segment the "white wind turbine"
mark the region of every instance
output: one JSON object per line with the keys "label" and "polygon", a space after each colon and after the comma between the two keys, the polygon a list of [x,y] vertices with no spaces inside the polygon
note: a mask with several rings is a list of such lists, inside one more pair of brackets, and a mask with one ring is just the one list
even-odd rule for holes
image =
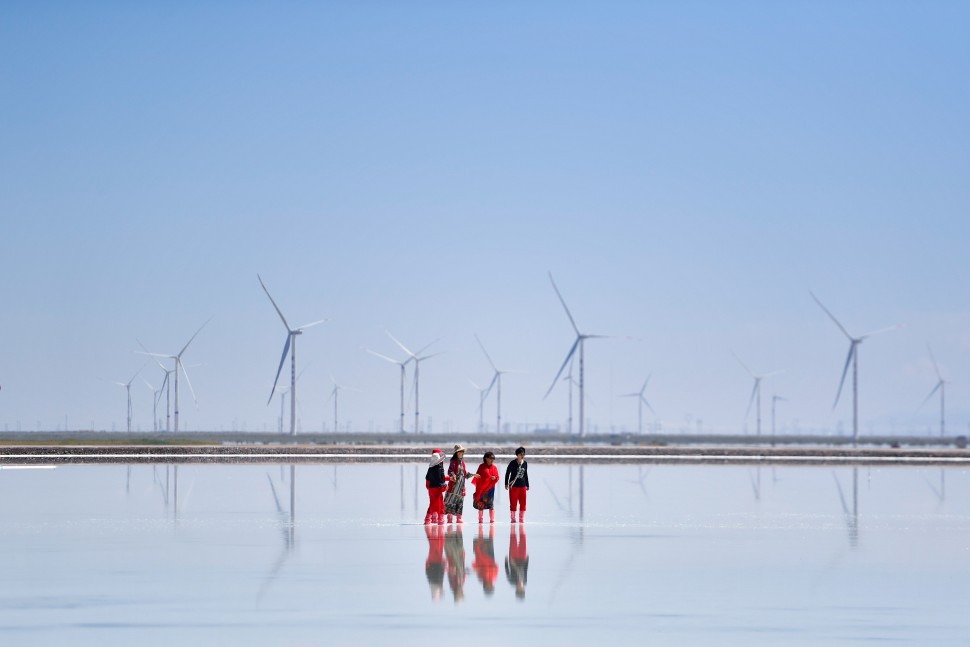
{"label": "white wind turbine", "polygon": [[153,432],[158,433],[157,405],[161,393],[161,389],[156,390],[153,385],[143,378],[143,381],[147,387],[152,392],[153,404]]}
{"label": "white wind turbine", "polygon": [[651,406],[644,395],[645,390],[652,376],[653,375],[648,375],[641,388],[638,392],[623,394],[619,397],[633,397],[637,398],[638,404],[638,433],[642,435],[642,409],[644,404],[653,413],[655,413]]}
{"label": "white wind turbine", "polygon": [[291,359],[291,375],[290,396],[291,406],[290,435],[296,435],[296,384],[297,380],[296,365],[296,337],[301,334],[307,328],[329,321],[329,319],[320,320],[292,329],[274,300],[259,275],[257,275],[260,284],[287,330],[287,335],[278,369],[267,404],[269,404],[276,389],[276,385],[288,352]]}
{"label": "white wind turbine", "polygon": [[868,333],[858,337],[853,337],[845,328],[811,291],[811,296],[842,332],[850,340],[850,345],[846,361],[833,407],[833,410],[837,406],[849,367],[851,362],[853,370],[853,444],[858,440],[858,346],[867,338],[880,333],[898,329],[898,325],[891,326]]}
{"label": "white wind turbine", "polygon": [[405,380],[406,374],[406,365],[411,361],[410,357],[403,361],[398,361],[375,351],[368,349],[364,349],[369,353],[384,360],[400,367],[400,418],[399,429],[400,433],[404,433],[404,419],[405,415],[404,402]]}
{"label": "white wind turbine", "polygon": [[494,372],[493,377],[486,390],[481,403],[484,404],[484,400],[494,387],[496,388],[497,398],[497,420],[496,433],[501,433],[501,378],[503,374],[515,372],[499,370],[495,365],[477,334],[475,334],[475,338]]}
{"label": "white wind turbine", "polygon": [[192,336],[188,341],[176,355],[168,355],[144,352],[144,354],[154,357],[164,357],[174,360],[174,366],[171,372],[174,374],[174,419],[173,432],[177,433],[179,429],[179,371],[180,369],[186,380],[193,398],[197,406],[197,399],[194,393],[189,376],[182,361],[182,356],[195,338],[207,324],[211,321],[211,316]]}
{"label": "white wind turbine", "polygon": [[468,377],[468,382],[479,392],[479,404],[478,409],[479,415],[478,432],[482,433],[484,429],[483,414],[484,403],[486,395],[489,389],[481,387],[469,378]]}
{"label": "white wind turbine", "polygon": [[578,348],[579,352],[579,423],[578,428],[580,437],[584,436],[584,360],[584,343],[586,339],[605,338],[609,337],[604,335],[583,334],[579,330],[563,298],[556,285],[550,272],[549,277],[553,287],[563,307],[576,334],[576,338],[561,367],[545,395],[544,399],[550,394]]}
{"label": "white wind turbine", "polygon": [[420,429],[419,424],[419,371],[420,363],[442,353],[434,353],[430,355],[420,355],[424,350],[436,342],[436,340],[428,344],[416,352],[412,352],[406,347],[390,333],[385,331],[398,346],[408,354],[410,359],[413,360],[415,366],[414,371],[415,420],[414,433],[419,433]]}
{"label": "white wind turbine", "polygon": [[125,388],[127,395],[127,432],[131,433],[132,413],[132,405],[130,389],[132,383],[142,369],[139,369],[131,378],[127,383],[114,382],[114,384]]}
{"label": "white wind turbine", "polygon": [[[166,369],[164,365],[154,356],[152,358],[163,372],[165,376],[162,382],[158,394],[155,396],[156,400],[156,407],[161,395],[161,391],[164,390],[166,395],[166,416],[165,431],[169,432],[171,428],[171,383],[169,379],[173,369]],[[144,352],[143,354],[152,356],[144,345],[137,338],[136,340]]]}
{"label": "white wind turbine", "polygon": [[333,384],[333,388],[327,401],[333,400],[334,406],[334,431],[336,434],[339,430],[338,423],[338,399],[340,391],[346,389],[355,391],[359,390],[351,387],[347,387],[339,384],[331,373],[330,377]]}
{"label": "white wind turbine", "polygon": [[921,408],[938,390],[940,393],[940,433],[941,439],[945,434],[945,388],[946,382],[942,377],[940,370],[931,349],[928,344],[927,349],[931,359],[938,381],[935,386],[920,405]]}
{"label": "white wind turbine", "polygon": [[785,397],[774,395],[772,397],[771,422],[772,437],[776,432],[776,403],[779,401],[788,401]]}
{"label": "white wind turbine", "polygon": [[745,371],[751,376],[754,381],[753,388],[745,414],[746,421],[753,403],[757,402],[756,413],[756,435],[761,436],[761,385],[763,379],[780,373],[782,371],[773,371],[769,373],[761,375],[757,375],[751,371],[748,367],[737,355],[732,352],[732,354]]}

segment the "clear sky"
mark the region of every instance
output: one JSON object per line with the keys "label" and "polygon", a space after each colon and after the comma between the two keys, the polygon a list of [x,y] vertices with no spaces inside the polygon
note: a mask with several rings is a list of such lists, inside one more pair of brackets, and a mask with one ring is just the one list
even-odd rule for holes
{"label": "clear sky", "polygon": [[[134,426],[151,430],[151,394],[142,377],[158,387],[163,372],[137,352],[139,339],[154,352],[174,353],[211,317],[185,355],[199,408],[183,387],[182,426],[191,429],[276,429],[279,404],[266,404],[286,333],[256,279],[260,273],[291,325],[331,318],[299,338],[299,404],[303,431],[332,428],[331,374],[341,383],[340,422],[361,430],[391,430],[398,416],[398,369],[362,349],[403,357],[384,330],[410,345],[443,353],[421,364],[421,414],[434,431],[471,431],[477,424],[478,395],[467,379],[486,384],[492,373],[473,336],[478,333],[499,368],[520,370],[503,378],[503,419],[511,424],[565,425],[568,392],[563,384],[543,399],[575,336],[546,275],[551,271],[582,332],[633,337],[587,342],[588,424],[599,431],[637,428],[636,401],[622,397],[652,375],[646,394],[663,429],[742,430],[752,382],[731,352],[756,372],[785,371],[764,381],[763,416],[768,426],[771,395],[777,394],[780,429],[822,430],[851,425],[851,390],[832,408],[849,342],[808,295],[812,289],[853,335],[899,323],[905,328],[868,339],[860,348],[861,431],[936,432],[938,400],[919,406],[937,381],[926,347],[930,344],[947,381],[948,426],[965,433],[970,421],[970,316],[966,284],[970,230],[970,5],[960,2],[604,2],[4,3],[0,8],[0,267],[4,275],[0,324],[0,429],[125,428],[124,382],[142,368],[133,388]],[[485,418],[494,425],[494,399]]]}

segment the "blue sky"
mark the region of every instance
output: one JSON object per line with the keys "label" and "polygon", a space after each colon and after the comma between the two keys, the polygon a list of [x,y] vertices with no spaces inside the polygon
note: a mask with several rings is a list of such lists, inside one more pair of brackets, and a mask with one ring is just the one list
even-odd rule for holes
{"label": "blue sky", "polygon": [[[935,402],[917,409],[936,381],[926,348],[929,343],[948,381],[949,426],[965,431],[970,418],[970,318],[965,289],[970,153],[970,50],[963,32],[970,10],[963,3],[442,3],[101,3],[6,3],[0,10],[0,198],[4,317],[0,321],[0,425],[10,428],[124,427],[125,393],[117,386],[146,364],[135,339],[166,354],[178,350],[205,319],[213,319],[185,355],[200,404],[182,407],[182,424],[191,429],[276,428],[279,406],[265,406],[286,333],[255,278],[259,272],[292,325],[330,317],[299,341],[301,419],[304,431],[332,427],[331,374],[350,389],[340,394],[341,424],[388,430],[397,418],[397,372],[362,348],[399,356],[385,329],[415,348],[435,340],[441,354],[421,365],[421,409],[436,431],[466,431],[477,425],[477,394],[466,380],[490,380],[490,370],[473,337],[477,332],[500,368],[522,370],[503,381],[503,417],[508,423],[565,424],[567,392],[559,388],[542,400],[574,337],[546,274],[551,271],[583,331],[636,338],[591,341],[587,348],[588,419],[600,431],[636,427],[636,407],[618,394],[634,391],[652,373],[647,395],[663,428],[742,429],[751,384],[732,351],[757,372],[785,371],[765,382],[765,420],[771,393],[780,393],[779,426],[829,430],[852,419],[849,397],[832,406],[848,343],[808,295],[812,289],[854,335],[900,322],[905,328],[866,340],[860,352],[861,429],[925,432],[935,419]],[[140,380],[134,392],[135,427],[151,429],[151,392]],[[148,364],[140,375],[158,386],[162,371]]]}

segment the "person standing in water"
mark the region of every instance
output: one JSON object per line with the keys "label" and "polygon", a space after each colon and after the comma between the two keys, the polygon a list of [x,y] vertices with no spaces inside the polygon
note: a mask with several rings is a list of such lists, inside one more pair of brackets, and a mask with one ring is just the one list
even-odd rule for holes
{"label": "person standing in water", "polygon": [[478,522],[483,524],[483,516],[484,510],[489,509],[489,523],[494,523],[494,499],[495,487],[499,479],[498,469],[494,464],[495,454],[489,451],[484,454],[482,463],[478,468],[473,478],[476,485],[476,489],[472,505],[478,510]]}
{"label": "person standing in water", "polygon": [[509,491],[510,510],[512,523],[516,523],[516,508],[519,512],[518,522],[524,522],[526,508],[527,492],[529,488],[528,467],[525,457],[525,448],[520,446],[515,453],[515,459],[510,462],[505,473],[505,489]]}
{"label": "person standing in water", "polygon": [[445,521],[443,495],[446,488],[446,481],[443,463],[444,458],[439,449],[434,449],[426,476],[426,486],[429,496],[429,506],[424,521],[425,525],[435,523],[443,525]]}
{"label": "person standing in water", "polygon": [[466,494],[465,485],[466,478],[472,474],[468,472],[463,459],[465,448],[460,444],[456,444],[447,472],[448,488],[445,498],[444,503],[448,523],[452,523],[452,515],[455,515],[457,524],[463,523],[462,518],[464,499]]}

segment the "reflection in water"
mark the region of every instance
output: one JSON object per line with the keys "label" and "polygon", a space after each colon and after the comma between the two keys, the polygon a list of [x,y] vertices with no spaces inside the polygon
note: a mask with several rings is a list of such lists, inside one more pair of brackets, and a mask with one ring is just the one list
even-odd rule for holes
{"label": "reflection in water", "polygon": [[[529,561],[526,540],[526,534],[524,526],[520,524],[516,528],[515,524],[510,529],[509,548],[508,555],[505,561],[505,570],[509,582],[515,589],[516,598],[524,599]],[[582,479],[582,467],[580,467],[580,474]]]}
{"label": "reflection in water", "polygon": [[441,598],[446,567],[444,553],[444,528],[436,525],[425,525],[424,527],[428,543],[428,554],[425,564],[425,572],[431,592],[432,599],[437,600]]}
{"label": "reflection in water", "polygon": [[484,529],[481,524],[478,529],[478,535],[473,541],[474,560],[472,566],[482,584],[484,593],[489,596],[494,593],[495,585],[499,570],[495,560],[494,545],[494,525],[489,524],[487,539],[484,533]]}
{"label": "reflection in water", "polygon": [[452,591],[455,602],[460,602],[464,597],[464,583],[466,578],[465,553],[461,525],[449,527],[446,532],[444,548],[447,560],[447,570],[449,585]]}
{"label": "reflection in water", "polygon": [[833,472],[846,521],[849,535],[849,543],[852,548],[857,548],[859,539],[858,498],[858,467],[852,467],[852,509],[850,512],[839,480],[836,474]]}
{"label": "reflection in water", "polygon": [[[295,465],[290,465],[290,497],[288,514],[283,508],[272,478],[268,472],[267,476],[277,511],[283,542],[283,549],[270,571],[266,576],[257,594],[257,600],[260,600],[276,578],[284,563],[290,555],[295,543]],[[285,480],[281,469],[281,481]]]}

